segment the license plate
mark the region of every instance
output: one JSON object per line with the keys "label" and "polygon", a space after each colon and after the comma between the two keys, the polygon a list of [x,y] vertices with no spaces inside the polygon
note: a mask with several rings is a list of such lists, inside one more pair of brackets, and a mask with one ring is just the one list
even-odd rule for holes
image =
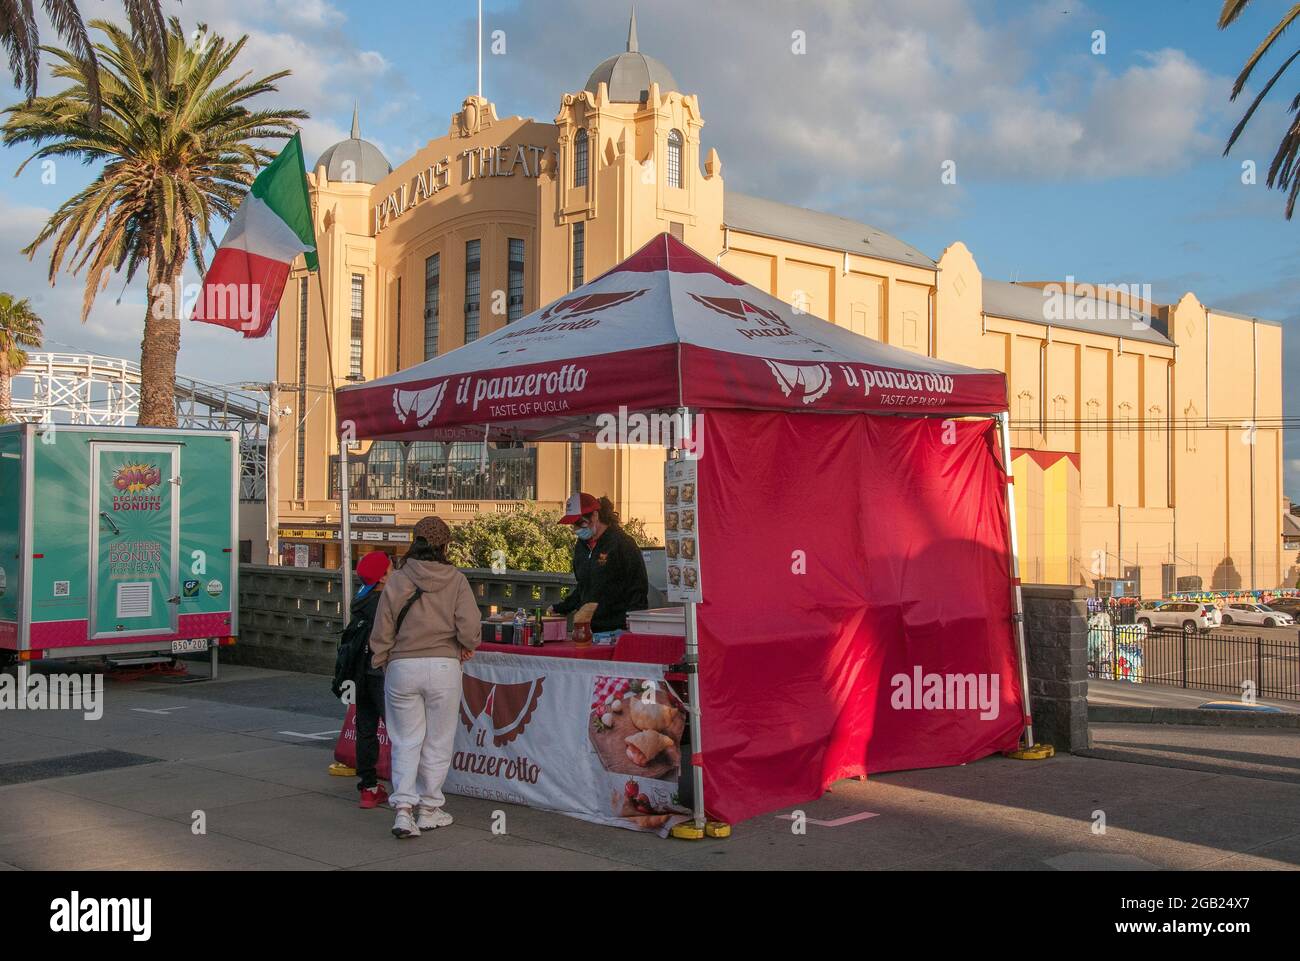
{"label": "license plate", "polygon": [[171,642],[171,651],[173,654],[196,653],[201,653],[209,651],[209,640],[205,638],[200,639],[189,639],[175,640]]}

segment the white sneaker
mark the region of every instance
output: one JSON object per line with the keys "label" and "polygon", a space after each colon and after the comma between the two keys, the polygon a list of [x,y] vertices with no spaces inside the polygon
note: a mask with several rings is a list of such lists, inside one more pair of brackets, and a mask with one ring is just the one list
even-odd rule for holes
{"label": "white sneaker", "polygon": [[451,825],[455,819],[442,808],[420,806],[418,810],[418,818],[416,825],[419,831],[430,830]]}
{"label": "white sneaker", "polygon": [[402,839],[420,836],[420,828],[412,815],[412,808],[403,806],[396,809],[396,816],[392,831],[395,838]]}

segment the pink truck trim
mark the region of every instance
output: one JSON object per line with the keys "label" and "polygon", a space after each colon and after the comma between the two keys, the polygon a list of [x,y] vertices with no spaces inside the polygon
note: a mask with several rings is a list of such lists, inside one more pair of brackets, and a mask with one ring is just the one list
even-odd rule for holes
{"label": "pink truck trim", "polygon": [[[63,647],[92,646],[99,644],[132,643],[148,644],[163,643],[181,639],[223,637],[231,635],[231,611],[193,614],[181,614],[178,619],[178,632],[169,635],[161,634],[142,636],[127,633],[92,639],[88,635],[89,625],[86,619],[32,623],[30,635],[30,649],[45,650]],[[17,648],[17,626],[11,622],[0,622],[0,647]]]}

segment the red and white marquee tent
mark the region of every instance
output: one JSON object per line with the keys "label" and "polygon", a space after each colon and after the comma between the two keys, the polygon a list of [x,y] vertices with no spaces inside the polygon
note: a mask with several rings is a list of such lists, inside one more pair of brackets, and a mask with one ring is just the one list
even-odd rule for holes
{"label": "red and white marquee tent", "polygon": [[593,432],[591,419],[602,412],[672,410],[680,407],[838,413],[904,413],[988,414],[1006,410],[1006,386],[1001,372],[972,369],[873,341],[804,313],[742,281],[667,234],[662,234],[615,268],[563,298],[472,343],[395,374],[338,392],[339,422],[353,422],[358,438],[428,440],[437,429],[497,425],[513,438],[540,439]]}
{"label": "red and white marquee tent", "polygon": [[607,273],[562,299],[471,344],[385,378],[338,392],[339,427],[360,439],[587,438],[599,433],[598,415],[686,411],[701,415],[696,523],[703,601],[686,605],[687,661],[698,658],[698,672],[690,673],[697,809],[730,822],[815,798],[836,779],[878,771],[964,763],[1031,739],[1014,540],[1005,377],[996,371],[970,369],[876,342],[814,318],[739,280],[665,233]]}

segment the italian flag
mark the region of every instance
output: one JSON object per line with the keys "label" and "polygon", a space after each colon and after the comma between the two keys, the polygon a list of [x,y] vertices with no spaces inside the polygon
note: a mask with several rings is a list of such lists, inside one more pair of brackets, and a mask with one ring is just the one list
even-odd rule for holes
{"label": "italian flag", "polygon": [[240,330],[247,339],[266,336],[279,305],[293,259],[303,253],[309,270],[316,271],[318,264],[300,135],[295,134],[276,158],[257,177],[230,226],[209,267],[191,319]]}

